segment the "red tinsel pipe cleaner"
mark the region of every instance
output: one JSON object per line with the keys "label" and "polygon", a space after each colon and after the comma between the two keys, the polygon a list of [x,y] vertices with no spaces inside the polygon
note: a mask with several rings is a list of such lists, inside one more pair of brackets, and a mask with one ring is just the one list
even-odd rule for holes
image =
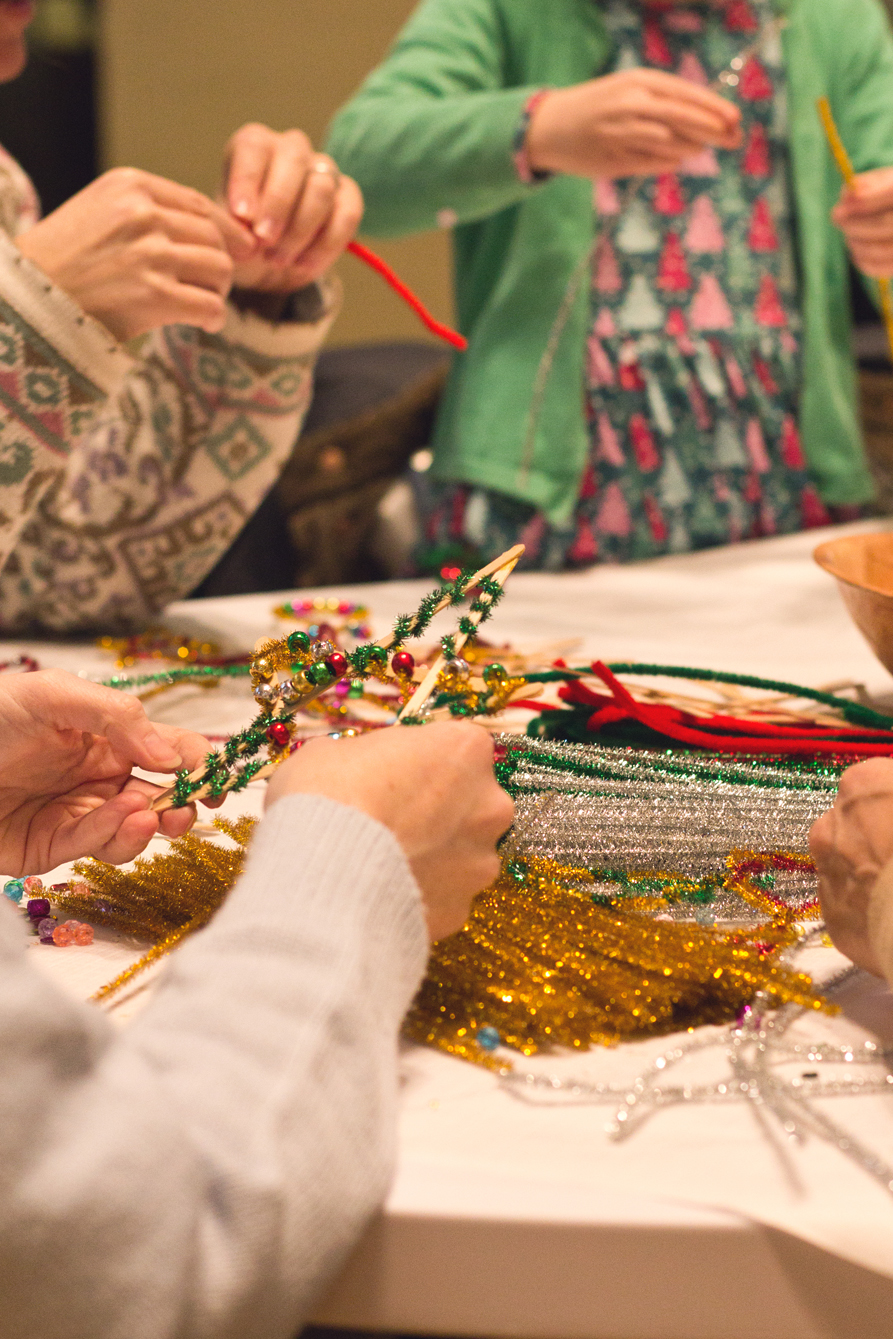
{"label": "red tinsel pipe cleaner", "polygon": [[347,250],[379,274],[385,281],[418,316],[425,326],[433,333],[446,342],[463,351],[467,348],[468,343],[464,336],[434,318],[414,292],[407,286],[382,258],[365,246],[355,241],[348,244]]}

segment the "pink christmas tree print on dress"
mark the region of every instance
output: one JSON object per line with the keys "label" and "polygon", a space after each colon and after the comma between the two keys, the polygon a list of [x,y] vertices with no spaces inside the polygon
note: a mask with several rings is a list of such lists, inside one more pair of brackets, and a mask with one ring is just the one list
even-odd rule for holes
{"label": "pink christmas tree print on dress", "polygon": [[654,438],[644,416],[639,413],[631,415],[629,426],[629,432],[637,465],[642,472],[652,472],[660,466],[661,460]]}
{"label": "pink christmas tree print on dress", "polygon": [[759,28],[759,23],[747,0],[729,0],[726,6],[724,18],[725,26],[729,31],[750,33],[757,32]]}
{"label": "pink christmas tree print on dress", "polygon": [[596,531],[601,534],[627,537],[631,530],[631,518],[625,498],[617,482],[612,482],[607,488],[596,518]]}
{"label": "pink christmas tree print on dress", "polygon": [[743,159],[743,170],[745,175],[757,178],[768,177],[771,170],[771,165],[769,143],[765,129],[760,122],[754,122],[750,131]]}
{"label": "pink christmas tree print on dress", "polygon": [[598,438],[599,444],[597,454],[598,458],[615,467],[621,467],[627,462],[616,431],[611,423],[607,413],[601,412],[598,416]]}
{"label": "pink christmas tree print on dress", "polygon": [[801,516],[804,529],[817,528],[828,525],[831,520],[829,513],[812,485],[806,485],[803,490],[800,499]]}
{"label": "pink christmas tree print on dress", "polygon": [[745,437],[745,444],[754,470],[759,474],[768,473],[771,469],[761,425],[757,418],[751,417],[748,421]]}
{"label": "pink christmas tree print on dress", "polygon": [[615,183],[612,178],[598,177],[594,183],[593,199],[596,210],[601,216],[607,217],[619,215],[621,208],[621,204]]}
{"label": "pink christmas tree print on dress", "polygon": [[790,415],[786,415],[783,419],[781,445],[781,453],[784,464],[791,469],[803,469],[806,465],[798,429],[794,418]]}
{"label": "pink christmas tree print on dress", "polygon": [[654,497],[647,492],[643,497],[643,506],[653,539],[656,544],[661,545],[666,542],[668,535],[668,529],[661,510]]}
{"label": "pink christmas tree print on dress", "polygon": [[672,231],[667,234],[658,267],[657,287],[666,292],[688,292],[692,286],[692,280],[688,269],[686,257],[678,235]]}
{"label": "pink christmas tree print on dress", "polygon": [[679,180],[675,173],[663,173],[658,176],[656,180],[653,199],[655,211],[666,216],[678,216],[685,212],[686,202]]}
{"label": "pink christmas tree print on dress", "polygon": [[613,368],[601,342],[596,336],[591,336],[588,342],[588,365],[589,377],[591,384],[601,387],[609,387],[614,385],[616,380]]}
{"label": "pink christmas tree print on dress", "polygon": [[747,101],[764,101],[772,98],[774,90],[772,83],[759,59],[755,56],[750,56],[740,73],[738,89],[739,95]]}
{"label": "pink christmas tree print on dress", "polygon": [[752,252],[763,253],[770,253],[779,250],[779,242],[772,218],[768,203],[764,197],[759,197],[754,206],[751,217],[748,234],[748,244]]}
{"label": "pink christmas tree print on dress", "polygon": [[691,10],[676,10],[672,8],[662,16],[665,30],[680,33],[700,33],[703,29],[703,21],[700,15]]}
{"label": "pink christmas tree print on dress", "polygon": [[713,422],[705,395],[697,379],[692,376],[687,383],[686,390],[687,394],[698,429],[705,432],[710,430]]}
{"label": "pink christmas tree print on dress", "polygon": [[752,359],[754,370],[763,388],[768,395],[773,396],[778,394],[779,388],[773,376],[770,368],[767,362],[758,354],[754,352]]}
{"label": "pink christmas tree print on dress", "polygon": [[577,523],[577,532],[574,540],[568,552],[568,558],[573,565],[583,565],[595,562],[598,556],[598,543],[586,518],[580,517]]}
{"label": "pink christmas tree print on dress", "polygon": [[613,315],[608,307],[602,307],[599,313],[594,326],[594,332],[600,339],[611,338],[617,336],[617,330]]}
{"label": "pink christmas tree print on dress", "polygon": [[617,257],[610,239],[605,235],[598,244],[595,279],[595,287],[601,293],[615,293],[620,291],[623,285]]}
{"label": "pink christmas tree print on dress", "polygon": [[696,254],[718,254],[724,250],[725,241],[720,222],[709,195],[701,194],[694,202],[685,239],[685,244],[688,250]]}
{"label": "pink christmas tree print on dress", "polygon": [[680,308],[674,307],[669,312],[664,329],[666,334],[674,338],[680,351],[683,355],[690,356],[694,354],[695,348],[690,336],[685,316]]}
{"label": "pink christmas tree print on dress", "polygon": [[711,274],[704,274],[690,308],[690,324],[694,330],[725,330],[734,328],[734,318],[728,302],[715,276]]}
{"label": "pink christmas tree print on dress", "polygon": [[724,360],[728,380],[734,395],[739,399],[744,399],[747,394],[747,386],[741,368],[734,356],[728,355]]}
{"label": "pink christmas tree print on dress", "polygon": [[680,61],[677,71],[677,76],[687,81],[706,88],[709,84],[708,77],[698,57],[692,52],[686,52]]}
{"label": "pink christmas tree print on dress", "polygon": [[588,459],[581,482],[578,495],[580,499],[587,499],[595,496],[598,490],[594,472],[591,461]]}
{"label": "pink christmas tree print on dress", "polygon": [[524,545],[526,553],[529,558],[536,558],[539,554],[545,534],[547,522],[542,512],[536,512],[524,528],[519,537],[519,542]]}
{"label": "pink christmas tree print on dress", "polygon": [[686,159],[680,164],[678,170],[681,175],[691,177],[697,177],[714,178],[720,176],[720,170],[715,151],[708,147]]}
{"label": "pink christmas tree print on dress", "polygon": [[667,69],[671,69],[673,62],[673,57],[658,19],[653,16],[645,18],[643,25],[643,58],[646,65]]}
{"label": "pink christmas tree print on dress", "polygon": [[760,287],[754,310],[754,315],[757,323],[765,327],[783,327],[787,325],[787,318],[781,302],[777,287],[771,275],[764,275]]}

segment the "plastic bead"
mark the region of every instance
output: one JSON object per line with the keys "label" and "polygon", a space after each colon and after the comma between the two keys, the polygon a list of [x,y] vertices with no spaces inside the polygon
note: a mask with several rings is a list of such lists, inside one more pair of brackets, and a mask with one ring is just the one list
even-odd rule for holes
{"label": "plastic bead", "polygon": [[265,680],[270,680],[274,671],[274,666],[271,660],[265,656],[252,661],[252,674]]}
{"label": "plastic bead", "polygon": [[52,942],[59,947],[66,947],[71,945],[74,940],[74,926],[79,923],[69,921],[56,926],[52,933]]}
{"label": "plastic bead", "polygon": [[74,938],[73,941],[77,946],[87,946],[93,943],[94,939],[94,932],[93,927],[85,923],[79,923],[73,933]]}
{"label": "plastic bead", "polygon": [[45,898],[33,898],[28,900],[27,905],[27,912],[32,921],[38,922],[50,915],[51,907],[50,901]]}
{"label": "plastic bead", "polygon": [[359,699],[363,697],[365,689],[362,680],[354,680],[350,685],[348,696],[351,699]]}
{"label": "plastic bead", "polygon": [[287,639],[287,645],[290,653],[297,657],[301,657],[306,656],[309,652],[311,643],[310,638],[307,634],[301,631],[295,631],[290,634]]}
{"label": "plastic bead", "polygon": [[39,876],[28,876],[24,881],[24,892],[29,897],[38,897],[42,891],[44,886],[42,880]]}
{"label": "plastic bead", "polygon": [[47,917],[37,923],[37,930],[41,943],[53,943],[53,934],[57,927],[57,923],[54,917]]}
{"label": "plastic bead", "polygon": [[373,645],[367,648],[366,662],[370,665],[374,664],[382,667],[387,664],[387,651],[383,648],[377,645]]}
{"label": "plastic bead", "polygon": [[508,677],[507,672],[502,664],[495,663],[486,665],[483,671],[483,677],[485,682],[489,685],[495,685],[504,682]]}
{"label": "plastic bead", "polygon": [[490,1026],[486,1026],[479,1029],[476,1035],[476,1039],[479,1046],[486,1051],[493,1051],[500,1043],[501,1039],[499,1031],[494,1027]]}
{"label": "plastic bead", "polygon": [[19,902],[24,892],[24,880],[20,879],[10,879],[4,883],[3,888],[4,895],[15,903]]}
{"label": "plastic bead", "polygon": [[90,887],[84,882],[77,882],[71,885],[71,891],[73,895],[80,897],[87,897],[90,893]]}
{"label": "plastic bead", "polygon": [[325,661],[320,661],[313,664],[309,665],[305,671],[305,675],[309,683],[316,688],[323,687],[332,682],[334,678]]}
{"label": "plastic bead", "polygon": [[268,704],[274,702],[276,695],[276,690],[268,683],[260,683],[254,687],[253,693],[255,698],[258,702]]}
{"label": "plastic bead", "polygon": [[391,661],[391,667],[395,675],[400,676],[411,676],[415,667],[415,660],[411,653],[405,650],[401,650],[394,654]]}
{"label": "plastic bead", "polygon": [[303,685],[294,679],[286,679],[280,683],[279,688],[280,696],[283,702],[287,705],[292,705],[300,701],[304,691],[306,691],[306,685]]}
{"label": "plastic bead", "polygon": [[266,738],[279,749],[284,749],[290,744],[290,733],[287,725],[282,722],[275,722],[270,725],[266,731]]}
{"label": "plastic bead", "polygon": [[324,663],[330,671],[335,677],[340,679],[349,669],[349,663],[346,657],[340,651],[335,651],[327,656]]}
{"label": "plastic bead", "polygon": [[467,661],[460,657],[456,657],[446,661],[444,668],[461,677],[465,677],[469,675],[470,671],[470,667]]}

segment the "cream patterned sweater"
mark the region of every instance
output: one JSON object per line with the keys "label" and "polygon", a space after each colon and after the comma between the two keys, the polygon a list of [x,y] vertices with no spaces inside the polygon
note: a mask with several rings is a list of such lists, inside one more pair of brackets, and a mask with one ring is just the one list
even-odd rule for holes
{"label": "cream patterned sweater", "polygon": [[166,602],[188,595],[221,557],[274,483],[290,453],[310,399],[314,358],[337,311],[337,289],[330,281],[322,285],[321,315],[316,321],[274,324],[230,306],[226,328],[217,336],[186,326],[167,327],[151,335],[135,358],[19,252],[13,239],[38,218],[33,187],[15,162],[4,152],[0,158],[0,634],[30,628],[66,631],[131,627],[151,619]]}

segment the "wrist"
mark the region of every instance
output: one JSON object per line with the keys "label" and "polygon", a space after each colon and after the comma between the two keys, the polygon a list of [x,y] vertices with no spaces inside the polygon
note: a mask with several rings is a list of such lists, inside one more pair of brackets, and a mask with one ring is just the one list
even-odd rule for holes
{"label": "wrist", "polygon": [[325,300],[319,284],[313,282],[291,292],[235,287],[230,291],[229,301],[242,313],[250,313],[274,324],[287,323],[299,323],[312,324],[320,319],[325,309]]}
{"label": "wrist", "polygon": [[542,159],[543,146],[539,127],[541,123],[540,113],[542,106],[552,95],[554,90],[547,88],[542,88],[533,93],[527,100],[524,106],[513,144],[514,161],[518,175],[523,182],[530,184],[546,180],[552,175],[552,170]]}

